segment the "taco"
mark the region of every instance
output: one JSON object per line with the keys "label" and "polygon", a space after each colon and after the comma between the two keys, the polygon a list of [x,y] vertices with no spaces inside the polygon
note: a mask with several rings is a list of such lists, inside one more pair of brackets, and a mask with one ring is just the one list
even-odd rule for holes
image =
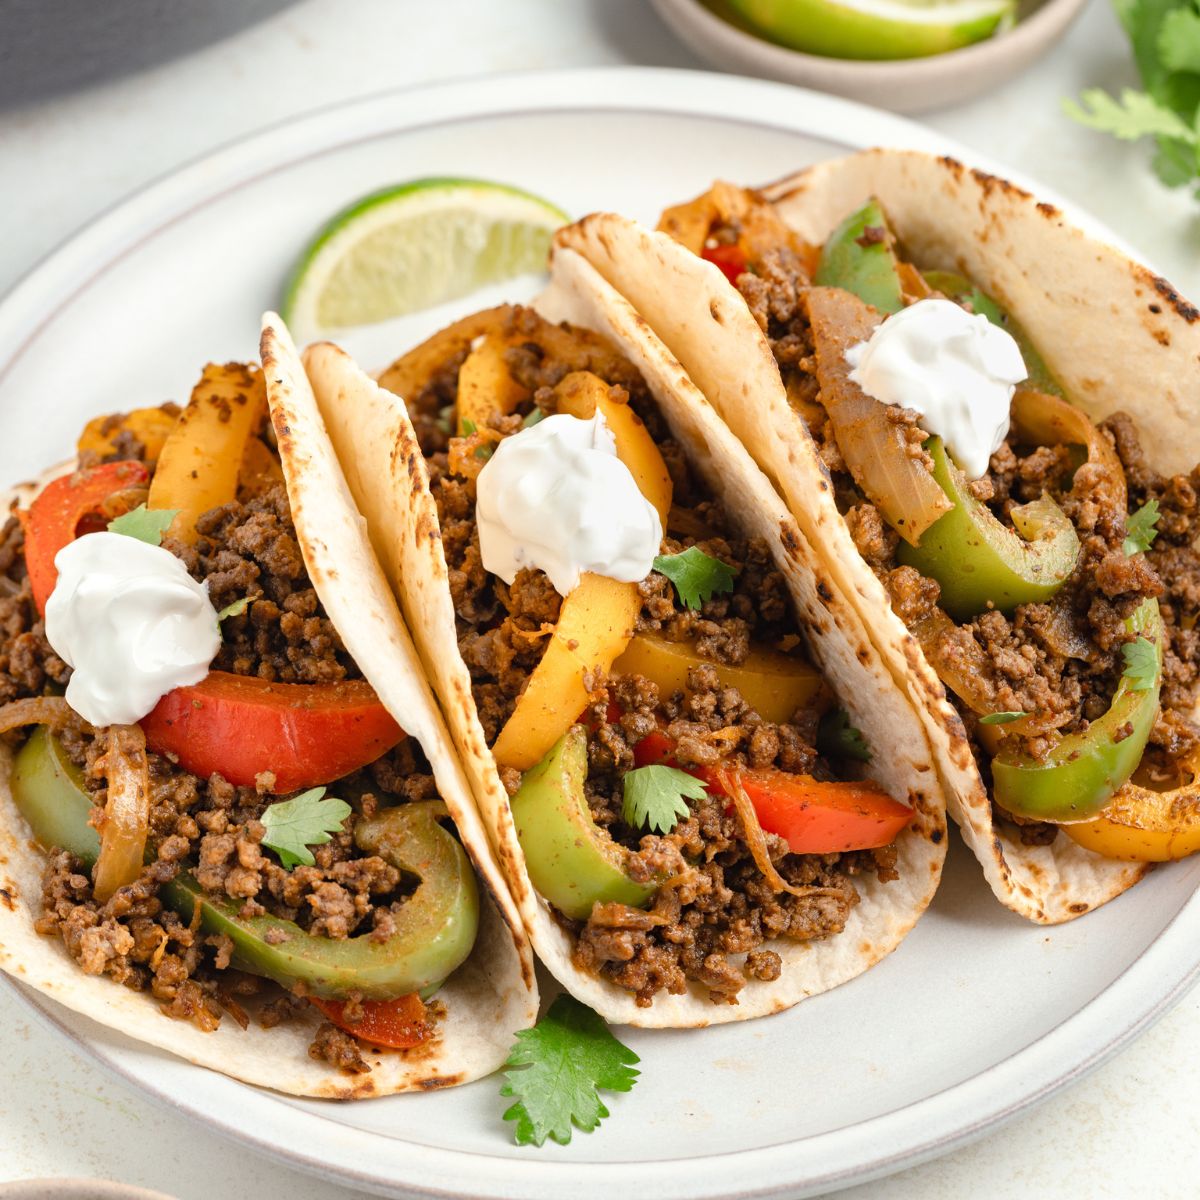
{"label": "taco", "polygon": [[854,977],[896,947],[929,903],[938,882],[945,850],[943,802],[926,737],[877,659],[860,618],[838,598],[779,496],[636,314],[579,256],[564,251],[554,258],[551,287],[533,309],[502,307],[468,317],[401,357],[374,382],[335,346],[310,346],[305,363],[330,434],[425,660],[536,951],[564,987],[611,1022],[660,1027],[701,1026],[773,1013]]}
{"label": "taco", "polygon": [[454,1085],[495,1070],[538,1011],[531,954],[424,674],[324,431],[297,353],[279,319],[267,316],[262,334],[262,364],[208,365],[184,409],[169,405],[93,420],[81,434],[77,460],[16,491],[3,532],[0,667],[4,784],[0,791],[0,968],[19,981],[108,1027],[230,1076],[294,1095],[355,1098]]}
{"label": "taco", "polygon": [[815,167],[759,193],[724,184],[664,214],[657,234],[608,215],[589,218],[561,235],[637,307],[778,487],[831,577],[867,621],[882,658],[919,711],[937,752],[951,810],[999,899],[1020,914],[1045,924],[1071,920],[1119,894],[1145,875],[1147,864],[1200,849],[1200,798],[1193,784],[1200,746],[1194,715],[1200,659],[1196,548],[1200,317],[1164,280],[1070,225],[1059,211],[1004,181],[919,152],[873,151]]}

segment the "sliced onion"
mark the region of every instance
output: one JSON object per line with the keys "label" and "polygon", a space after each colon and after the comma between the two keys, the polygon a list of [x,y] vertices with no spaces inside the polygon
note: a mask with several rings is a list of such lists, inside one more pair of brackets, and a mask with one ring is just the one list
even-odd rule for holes
{"label": "sliced onion", "polygon": [[92,727],[70,707],[63,697],[41,696],[14,701],[0,707],[0,733],[5,733],[20,727],[34,724],[45,725],[53,729],[75,728],[87,731]]}
{"label": "sliced onion", "polygon": [[834,288],[810,288],[805,294],[816,358],[821,402],[831,422],[841,455],[859,487],[897,533],[915,546],[923,532],[954,505],[923,461],[910,455],[902,427],[889,418],[888,406],[869,396],[848,378],[851,369],[844,356],[850,346],[867,340],[880,321],[879,315],[852,293]]}
{"label": "sliced onion", "polygon": [[775,892],[785,892],[798,897],[808,897],[820,895],[834,895],[844,898],[846,893],[838,888],[793,885],[783,878],[771,860],[765,836],[752,801],[742,784],[736,770],[724,769],[716,774],[722,790],[732,801],[740,819],[746,836],[746,841],[757,868]]}
{"label": "sliced onion", "polygon": [[150,788],[145,736],[138,725],[115,725],[108,728],[108,747],[100,763],[107,780],[107,799],[100,831],[101,846],[93,874],[93,894],[101,902],[107,901],[118,889],[135,881],[142,871],[149,826]]}

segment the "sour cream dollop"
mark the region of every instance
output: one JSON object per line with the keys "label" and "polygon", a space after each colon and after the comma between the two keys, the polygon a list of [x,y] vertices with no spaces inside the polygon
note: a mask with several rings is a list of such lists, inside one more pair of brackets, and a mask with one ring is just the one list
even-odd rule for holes
{"label": "sour cream dollop", "polygon": [[848,376],[869,395],[884,403],[912,409],[923,415],[922,426],[931,433],[941,436],[953,460],[973,480],[986,473],[990,458],[1007,437],[1014,386],[1028,375],[1016,340],[981,314],[972,314],[947,299],[928,299],[917,302],[883,321],[867,340],[848,348],[844,358],[853,369]]}
{"label": "sour cream dollop", "polygon": [[663,537],[659,514],[641,493],[628,467],[616,455],[615,441],[600,412],[587,421],[567,414],[555,414],[502,441],[478,476],[476,514],[484,569],[511,584],[522,567],[541,568],[564,598],[578,583],[582,572],[592,572],[623,582],[637,582],[648,576]]}
{"label": "sour cream dollop", "polygon": [[94,726],[134,723],[149,713],[167,692],[203,680],[222,642],[217,614],[205,587],[192,579],[181,561],[165,549],[119,533],[100,532],[80,537],[59,551],[55,559],[59,577],[46,605],[46,636],[54,651],[75,670],[66,689],[67,704]]}

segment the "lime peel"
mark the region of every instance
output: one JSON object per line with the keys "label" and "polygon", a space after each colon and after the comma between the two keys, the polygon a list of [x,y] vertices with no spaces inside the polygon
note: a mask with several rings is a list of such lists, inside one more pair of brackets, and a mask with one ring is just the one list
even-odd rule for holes
{"label": "lime peel", "polygon": [[287,283],[282,311],[302,339],[335,329],[380,322],[464,296],[487,284],[544,269],[553,231],[570,220],[565,212],[544,199],[509,185],[474,179],[439,177],[419,179],[371,192],[332,216],[305,249]]}

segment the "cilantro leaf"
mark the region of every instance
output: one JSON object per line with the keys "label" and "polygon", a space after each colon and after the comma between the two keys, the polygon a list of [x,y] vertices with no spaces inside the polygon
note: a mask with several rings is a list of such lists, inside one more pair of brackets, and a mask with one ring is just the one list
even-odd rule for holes
{"label": "cilantro leaf", "polygon": [[507,1060],[501,1094],[516,1101],[503,1115],[503,1119],[515,1121],[514,1140],[516,1144],[542,1146],[548,1138],[564,1146],[572,1140],[573,1127],[590,1133],[609,1113],[598,1094],[598,1089],[629,1092],[640,1073],[632,1067],[640,1058],[615,1038],[598,1014],[565,993],[555,1000],[546,1015],[533,1028],[521,1030]]}
{"label": "cilantro leaf", "polygon": [[1127,523],[1127,532],[1123,545],[1124,553],[1129,556],[1148,550],[1158,535],[1156,527],[1159,516],[1159,506],[1157,500],[1152,498],[1139,508],[1136,512],[1129,516]]}
{"label": "cilantro leaf", "polygon": [[531,428],[545,418],[546,414],[541,408],[536,406],[522,419],[522,427],[526,429]]}
{"label": "cilantro leaf", "polygon": [[1065,100],[1064,109],[1068,116],[1086,126],[1109,133],[1121,140],[1136,140],[1145,136],[1164,137],[1194,144],[1197,140],[1196,132],[1173,111],[1146,93],[1129,88],[1123,88],[1119,101],[1102,89],[1094,88],[1081,92],[1080,103]]}
{"label": "cilantro leaf", "polygon": [[247,596],[232,602],[219,611],[217,615],[217,619],[219,624],[228,618],[240,615],[246,612],[247,608],[254,598]]}
{"label": "cilantro leaf", "polygon": [[464,419],[461,423],[463,436],[471,436],[477,432],[477,427],[475,422],[470,419]]}
{"label": "cilantro leaf", "polygon": [[1145,691],[1154,687],[1159,675],[1159,664],[1157,648],[1153,642],[1145,638],[1140,637],[1121,646],[1125,667],[1122,674],[1124,679],[1129,680],[1128,691]]}
{"label": "cilantro leaf", "polygon": [[1013,722],[1029,714],[1023,711],[1001,711],[987,714],[979,718],[979,725],[1001,725]]}
{"label": "cilantro leaf", "polygon": [[323,797],[327,789],[322,786],[310,789],[288,801],[274,803],[265,810],[260,818],[266,830],[261,843],[277,853],[283,866],[289,870],[300,864],[312,866],[315,861],[308,847],[328,843],[333,833],[341,832],[343,823],[352,811],[350,805],[339,799]]}
{"label": "cilantro leaf", "polygon": [[149,510],[144,503],[136,508],[109,522],[107,529],[111,532],[131,537],[154,546],[160,546],[163,534],[170,526],[180,511],[167,509]]}
{"label": "cilantro leaf", "polygon": [[697,547],[693,546],[678,554],[657,556],[653,562],[653,569],[661,573],[672,582],[682,603],[688,608],[698,609],[715,594],[727,592],[732,589],[737,570],[720,560],[706,554]]}
{"label": "cilantro leaf", "polygon": [[835,708],[823,716],[818,727],[817,746],[821,753],[834,758],[848,758],[866,762],[871,760],[872,752],[862,732],[850,724],[849,714],[842,708]]}
{"label": "cilantro leaf", "polygon": [[1200,72],[1200,15],[1192,8],[1176,8],[1166,13],[1158,30],[1157,45],[1158,57],[1163,67],[1172,72]]}
{"label": "cilantro leaf", "polygon": [[679,821],[691,814],[685,798],[700,799],[706,795],[706,785],[697,778],[678,768],[658,764],[632,769],[625,774],[622,814],[625,823],[635,828],[649,828],[661,834],[669,833]]}

